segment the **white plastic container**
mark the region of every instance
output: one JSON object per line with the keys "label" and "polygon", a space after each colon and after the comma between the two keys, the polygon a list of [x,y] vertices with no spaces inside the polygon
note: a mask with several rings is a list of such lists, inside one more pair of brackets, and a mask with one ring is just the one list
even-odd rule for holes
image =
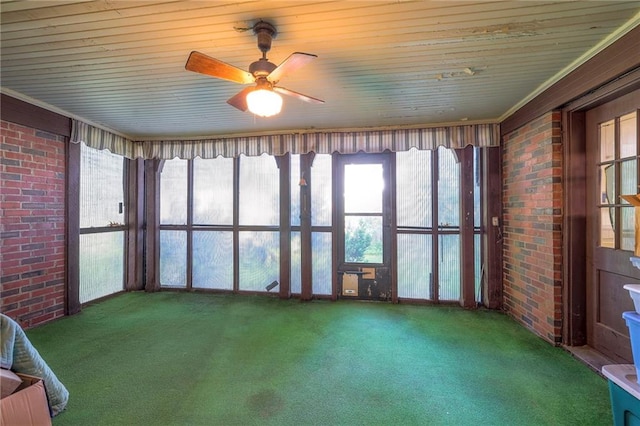
{"label": "white plastic container", "polygon": [[623,288],[629,291],[630,295],[633,300],[636,312],[640,314],[640,284],[627,284],[623,286]]}

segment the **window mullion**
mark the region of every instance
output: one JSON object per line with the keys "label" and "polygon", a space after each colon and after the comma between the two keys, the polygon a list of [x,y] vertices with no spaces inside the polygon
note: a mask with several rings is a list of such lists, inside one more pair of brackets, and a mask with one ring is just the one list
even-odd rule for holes
{"label": "window mullion", "polygon": [[193,275],[193,224],[194,190],[194,160],[192,159],[187,161],[187,225],[186,229],[187,235],[186,245],[187,244],[186,254],[187,258],[186,262],[186,289],[192,289]]}
{"label": "window mullion", "polygon": [[441,257],[439,239],[439,219],[438,198],[439,164],[439,151],[436,149],[432,151],[431,160],[431,171],[432,175],[431,180],[431,192],[432,198],[431,202],[432,214],[432,222],[431,226],[433,231],[432,238],[432,255],[431,259],[432,265],[432,275],[429,283],[430,287],[430,293],[432,296],[433,301],[439,301],[439,262]]}
{"label": "window mullion", "polygon": [[614,131],[615,173],[615,199],[611,201],[614,206],[614,213],[616,226],[614,236],[615,240],[614,244],[616,249],[621,249],[623,245],[622,238],[623,231],[622,204],[622,200],[620,197],[622,189],[622,171],[623,163],[621,159],[620,121],[620,117],[615,117],[614,122]]}
{"label": "window mullion", "polygon": [[233,247],[233,292],[237,292],[239,288],[239,213],[240,196],[239,189],[240,165],[240,157],[236,157],[234,160],[233,173]]}

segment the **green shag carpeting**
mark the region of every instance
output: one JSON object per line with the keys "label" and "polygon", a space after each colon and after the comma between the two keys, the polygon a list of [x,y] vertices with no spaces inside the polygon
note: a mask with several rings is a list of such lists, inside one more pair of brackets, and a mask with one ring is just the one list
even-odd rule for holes
{"label": "green shag carpeting", "polygon": [[71,397],[66,410],[52,421],[56,425],[532,425],[608,425],[612,420],[607,382],[568,353],[541,340],[502,313],[482,310],[467,311],[457,307],[397,305],[378,303],[280,300],[264,297],[165,292],[152,294],[127,293],[88,307],[82,313],[28,331],[29,338],[68,389]]}

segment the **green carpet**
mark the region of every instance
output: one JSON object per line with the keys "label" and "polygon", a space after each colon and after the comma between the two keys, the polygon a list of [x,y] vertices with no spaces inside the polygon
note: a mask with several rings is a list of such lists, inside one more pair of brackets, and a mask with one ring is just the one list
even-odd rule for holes
{"label": "green carpet", "polygon": [[267,297],[166,292],[150,294],[127,293],[86,308],[83,312],[28,331],[29,338],[68,389],[71,397],[66,410],[52,421],[56,425],[484,425],[606,425],[612,422],[607,382],[563,350],[549,345],[500,312],[480,310],[470,312],[457,307],[394,305],[381,303],[280,300]]}

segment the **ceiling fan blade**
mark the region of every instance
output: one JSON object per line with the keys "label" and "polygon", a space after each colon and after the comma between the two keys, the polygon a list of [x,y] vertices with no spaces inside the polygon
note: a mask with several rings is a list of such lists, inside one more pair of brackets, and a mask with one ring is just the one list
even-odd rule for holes
{"label": "ceiling fan blade", "polygon": [[246,99],[247,95],[256,88],[253,85],[249,87],[245,88],[232,97],[227,100],[227,103],[236,108],[244,112],[248,110],[248,105]]}
{"label": "ceiling fan blade", "polygon": [[275,84],[282,78],[284,74],[292,72],[300,68],[308,63],[317,57],[316,55],[305,53],[298,52],[294,52],[286,59],[275,69],[267,76],[268,80]]}
{"label": "ceiling fan blade", "polygon": [[196,51],[192,51],[185,66],[187,70],[207,75],[226,80],[242,84],[246,84],[253,83],[255,79],[252,74],[239,68],[218,60]]}
{"label": "ceiling fan blade", "polygon": [[291,96],[306,102],[319,104],[323,104],[324,102],[323,100],[319,99],[299,93],[282,87],[273,87],[273,90],[279,93],[286,95]]}

